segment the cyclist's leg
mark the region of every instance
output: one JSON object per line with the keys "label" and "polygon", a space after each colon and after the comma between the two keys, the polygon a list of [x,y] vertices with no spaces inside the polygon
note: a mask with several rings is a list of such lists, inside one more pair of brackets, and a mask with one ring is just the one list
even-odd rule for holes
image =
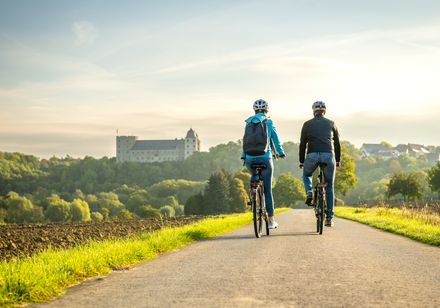
{"label": "cyclist's leg", "polygon": [[333,217],[334,199],[334,186],[336,170],[335,166],[336,164],[335,159],[333,153],[321,153],[322,162],[326,162],[327,166],[324,170],[324,174],[325,180],[327,184],[326,190],[327,204],[327,208],[326,217],[330,219]]}
{"label": "cyclist's leg", "polygon": [[245,161],[245,165],[248,171],[250,172],[251,176],[251,182],[257,180],[256,178],[255,169],[252,169],[251,166],[252,164],[256,163],[256,159],[254,158],[250,158],[252,159],[246,159]]}
{"label": "cyclist's leg", "polygon": [[262,172],[264,183],[265,204],[268,215],[269,216],[273,216],[274,214],[274,205],[272,192],[273,170],[273,163],[272,159],[268,158],[262,158],[262,162],[268,167]]}
{"label": "cyclist's leg", "polygon": [[303,173],[303,181],[306,194],[312,192],[312,177],[313,173],[316,169],[319,158],[318,153],[308,153],[306,157],[304,162]]}

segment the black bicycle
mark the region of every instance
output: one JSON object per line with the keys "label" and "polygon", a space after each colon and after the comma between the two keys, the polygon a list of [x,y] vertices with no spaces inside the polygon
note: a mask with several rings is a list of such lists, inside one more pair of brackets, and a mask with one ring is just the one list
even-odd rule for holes
{"label": "black bicycle", "polygon": [[247,204],[251,205],[253,216],[253,222],[255,234],[256,238],[260,238],[263,232],[263,220],[266,231],[266,235],[269,235],[269,228],[268,215],[266,209],[264,194],[264,187],[263,180],[262,171],[268,167],[264,164],[254,164],[251,169],[255,170],[256,179],[253,181],[251,181],[250,190],[249,194],[250,200]]}
{"label": "black bicycle", "polygon": [[325,163],[319,163],[319,171],[318,180],[315,186],[314,191],[313,200],[313,204],[317,221],[317,232],[322,235],[324,224],[325,214],[327,206],[326,195],[326,190],[327,184],[325,183],[324,168],[328,165]]}

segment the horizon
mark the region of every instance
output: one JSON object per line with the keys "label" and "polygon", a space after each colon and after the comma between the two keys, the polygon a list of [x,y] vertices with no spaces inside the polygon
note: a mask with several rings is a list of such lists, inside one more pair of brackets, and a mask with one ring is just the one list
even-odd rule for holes
{"label": "horizon", "polygon": [[114,157],[116,152],[115,133],[136,135],[141,139],[171,139],[183,137],[190,126],[199,133],[203,152],[213,146],[242,138],[245,119],[252,114],[252,101],[262,98],[269,102],[272,117],[283,142],[298,142],[302,123],[312,117],[311,106],[316,99],[326,101],[328,108],[328,117],[336,122],[342,139],[354,144],[388,142],[394,145],[412,143],[438,146],[438,138],[433,132],[440,131],[440,99],[436,79],[440,66],[440,22],[436,13],[440,7],[437,1],[373,1],[355,4],[345,0],[328,2],[322,0],[276,1],[268,4],[264,1],[210,1],[183,3],[175,0],[159,3],[147,1],[78,1],[74,3],[64,0],[33,3],[0,2],[0,71],[0,151],[26,153],[45,158],[68,155],[75,157]]}
{"label": "horizon", "polygon": [[[53,157],[60,159],[64,159],[68,157],[75,159],[83,159],[86,157],[91,157],[97,159],[107,158],[109,159],[116,158],[116,155],[111,155],[97,156],[86,154],[82,156],[77,156],[66,153],[62,155],[41,156],[35,155],[37,154],[15,151],[4,151],[0,150],[0,152],[7,153],[17,153],[34,156],[41,160],[45,159],[49,159]],[[364,144],[379,144],[385,142],[389,144],[394,148],[401,144],[408,145],[408,144],[421,145],[425,147],[434,146],[439,148],[440,144],[423,144],[408,142],[396,144],[389,143],[387,140],[382,140],[377,142],[367,143],[366,142],[359,145],[355,144],[348,140],[342,139],[341,138],[341,142],[348,142],[353,145],[356,149],[360,150]],[[215,147],[219,145],[226,144],[230,142],[237,142],[243,139],[238,140],[230,140],[225,142],[219,143],[208,148],[209,149],[201,150],[200,152],[208,153],[212,147]],[[292,142],[299,145],[299,141],[297,142],[291,140],[287,140],[282,143],[287,143]],[[140,140],[144,140],[141,136],[137,136]],[[153,140],[168,140],[166,139],[150,139]],[[150,162],[139,162],[142,163],[152,163]],[[131,135],[124,135],[127,136],[133,136]],[[117,136],[122,136],[121,134]],[[116,145],[116,139],[115,142]]]}

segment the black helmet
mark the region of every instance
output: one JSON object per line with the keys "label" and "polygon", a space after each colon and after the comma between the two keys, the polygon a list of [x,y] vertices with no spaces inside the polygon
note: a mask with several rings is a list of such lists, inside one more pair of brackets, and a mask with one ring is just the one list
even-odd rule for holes
{"label": "black helmet", "polygon": [[314,112],[317,111],[324,111],[326,110],[326,106],[324,102],[322,101],[317,101],[313,103],[312,108]]}

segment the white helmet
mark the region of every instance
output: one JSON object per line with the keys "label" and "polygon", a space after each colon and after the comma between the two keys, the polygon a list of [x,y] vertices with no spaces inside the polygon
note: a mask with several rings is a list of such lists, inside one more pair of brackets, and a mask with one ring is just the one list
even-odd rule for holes
{"label": "white helmet", "polygon": [[322,101],[317,101],[313,103],[312,107],[313,111],[324,111],[326,110],[326,106],[324,102]]}
{"label": "white helmet", "polygon": [[265,100],[261,99],[259,99],[255,101],[253,105],[253,109],[256,111],[257,110],[267,110],[269,109],[269,105],[268,104]]}

